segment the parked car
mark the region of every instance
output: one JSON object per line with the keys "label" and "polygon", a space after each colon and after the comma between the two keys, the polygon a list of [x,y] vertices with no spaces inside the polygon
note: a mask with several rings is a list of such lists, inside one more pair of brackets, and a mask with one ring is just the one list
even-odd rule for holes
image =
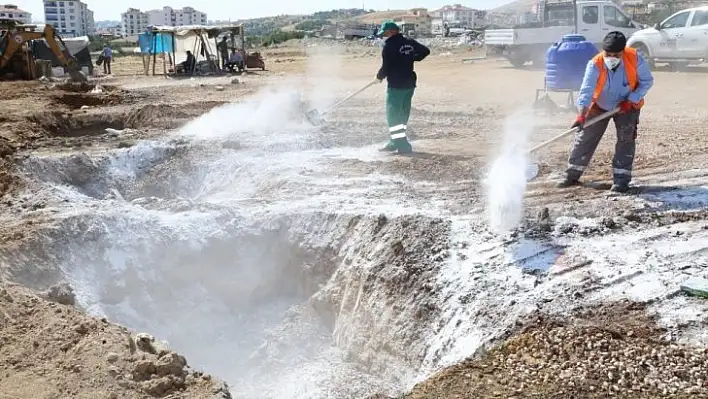
{"label": "parked car", "polygon": [[676,68],[692,64],[704,62],[708,59],[708,6],[702,6],[677,12],[653,27],[636,32],[628,41],[628,45],[640,51],[653,67],[657,63],[667,63],[671,66]]}
{"label": "parked car", "polygon": [[485,45],[489,54],[500,54],[504,56],[516,67],[523,66],[526,62],[531,61],[537,66],[544,66],[547,49],[554,43],[560,40],[566,34],[577,33],[583,35],[587,40],[599,45],[609,31],[621,31],[628,37],[643,27],[627,15],[617,4],[610,0],[547,1],[543,1],[544,9],[543,17],[541,21],[507,29],[487,29],[484,35]]}

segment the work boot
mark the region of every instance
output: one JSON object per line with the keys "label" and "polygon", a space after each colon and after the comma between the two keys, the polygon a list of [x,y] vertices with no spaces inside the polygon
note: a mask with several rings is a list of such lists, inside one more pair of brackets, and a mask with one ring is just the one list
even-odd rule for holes
{"label": "work boot", "polygon": [[381,152],[394,152],[397,150],[397,146],[395,142],[393,140],[389,140],[389,142],[383,147],[378,150]]}
{"label": "work boot", "polygon": [[408,154],[412,152],[412,147],[411,145],[406,138],[403,138],[399,139],[393,140],[398,154]]}
{"label": "work boot", "polygon": [[610,189],[610,191],[618,193],[626,193],[629,189],[629,184],[625,182],[621,182],[619,183],[614,183]]}
{"label": "work boot", "polygon": [[555,186],[558,188],[566,188],[578,185],[580,184],[578,179],[575,179],[567,176]]}

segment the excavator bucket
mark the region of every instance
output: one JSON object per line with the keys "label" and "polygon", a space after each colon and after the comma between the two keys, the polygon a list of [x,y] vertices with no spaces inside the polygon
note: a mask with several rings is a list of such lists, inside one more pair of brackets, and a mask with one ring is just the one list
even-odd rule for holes
{"label": "excavator bucket", "polygon": [[82,71],[78,71],[72,70],[73,71],[69,71],[70,79],[71,82],[80,83],[85,83],[89,82],[87,77]]}

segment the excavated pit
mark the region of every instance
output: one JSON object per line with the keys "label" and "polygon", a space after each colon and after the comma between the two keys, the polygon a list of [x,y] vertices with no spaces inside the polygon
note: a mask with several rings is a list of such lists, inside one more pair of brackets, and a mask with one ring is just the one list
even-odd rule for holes
{"label": "excavated pit", "polygon": [[[624,298],[654,302],[651,310],[665,316],[687,304],[673,294],[681,277],[701,272],[697,262],[705,260],[706,231],[699,228],[704,216],[676,216],[670,227],[654,224],[651,211],[676,202],[670,198],[682,196],[681,203],[703,205],[701,188],[694,193],[656,191],[619,204],[624,208],[648,209],[646,217],[638,212],[607,220],[554,217],[562,203],[550,208],[552,216],[502,237],[489,233],[479,210],[474,208],[474,177],[451,190],[441,174],[414,171],[413,166],[459,165],[471,173],[467,159],[444,161],[442,157],[384,159],[372,146],[343,148],[325,131],[303,131],[276,118],[231,127],[220,122],[236,115],[266,111],[226,105],[184,126],[177,137],[157,142],[142,141],[129,148],[62,155],[31,155],[19,167],[32,183],[12,208],[25,217],[15,246],[6,246],[0,259],[7,278],[42,290],[64,279],[72,283],[82,308],[133,328],[149,331],[167,340],[195,365],[228,380],[236,397],[351,398],[377,393],[397,395],[431,373],[473,355],[514,333],[518,320],[534,312],[560,314],[593,303]],[[359,136],[374,139],[353,128],[341,141],[349,143]],[[626,243],[621,257],[614,256],[616,239]],[[285,112],[293,111],[274,99],[268,103]],[[707,311],[701,303],[691,302],[692,312]],[[422,180],[400,178],[408,173]]]}
{"label": "excavated pit", "polygon": [[[419,215],[387,216],[326,210],[314,204],[306,209],[286,209],[259,200],[234,202],[222,193],[235,185],[241,189],[230,195],[245,195],[249,188],[257,195],[291,193],[279,180],[265,185],[251,174],[263,168],[248,159],[247,151],[234,149],[229,139],[222,146],[176,139],[163,142],[144,142],[127,149],[55,156],[34,155],[23,160],[21,171],[38,183],[33,194],[21,198],[16,205],[45,220],[22,240],[23,245],[4,250],[0,257],[7,279],[42,290],[61,281],[69,281],[78,295],[80,305],[90,313],[160,337],[189,358],[191,364],[220,376],[232,385],[232,393],[255,397],[283,397],[292,391],[309,398],[316,391],[327,397],[355,397],[376,392],[398,392],[411,381],[425,357],[424,328],[437,316],[435,274],[448,254],[445,244],[450,223],[442,219]],[[224,182],[223,171],[235,180]],[[224,164],[232,162],[231,170],[223,170]],[[286,160],[284,167],[301,160]]]}

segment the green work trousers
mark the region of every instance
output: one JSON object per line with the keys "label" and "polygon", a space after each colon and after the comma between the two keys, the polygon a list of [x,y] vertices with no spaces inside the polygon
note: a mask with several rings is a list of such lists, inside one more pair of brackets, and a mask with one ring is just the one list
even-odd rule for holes
{"label": "green work trousers", "polygon": [[387,121],[389,129],[390,139],[386,147],[390,150],[401,152],[412,152],[412,147],[408,141],[406,133],[408,121],[410,116],[412,99],[415,89],[413,88],[404,89],[394,88],[388,88],[386,100],[386,107]]}

